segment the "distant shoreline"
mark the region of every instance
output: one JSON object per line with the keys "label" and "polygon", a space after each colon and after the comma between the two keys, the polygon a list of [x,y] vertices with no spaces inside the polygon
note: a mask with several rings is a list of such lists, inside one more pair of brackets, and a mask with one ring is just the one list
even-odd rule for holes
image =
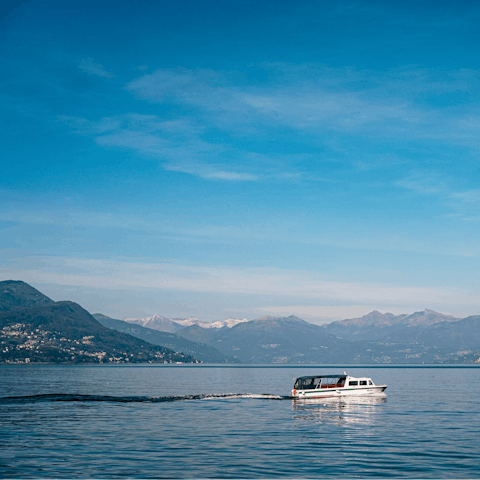
{"label": "distant shoreline", "polygon": [[304,368],[329,368],[346,369],[369,368],[480,368],[480,364],[356,364],[352,365],[346,364],[253,364],[196,364],[192,363],[176,364],[146,363],[142,363],[130,364],[126,363],[118,364],[98,364],[94,363],[90,364],[39,363],[0,363],[0,367],[26,367],[28,368],[38,366],[72,367],[119,368],[127,367],[128,368],[154,368],[234,368]]}

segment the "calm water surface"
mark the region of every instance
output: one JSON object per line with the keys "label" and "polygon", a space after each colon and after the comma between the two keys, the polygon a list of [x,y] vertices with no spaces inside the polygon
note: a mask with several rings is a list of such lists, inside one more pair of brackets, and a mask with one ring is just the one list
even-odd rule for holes
{"label": "calm water surface", "polygon": [[54,366],[0,366],[0,477],[41,478],[195,478],[331,477],[480,478],[480,368],[346,368],[351,375],[372,377],[375,382],[388,384],[386,397],[311,400],[307,403],[288,399],[294,376],[343,372],[344,368],[304,367],[110,366],[68,367]]}

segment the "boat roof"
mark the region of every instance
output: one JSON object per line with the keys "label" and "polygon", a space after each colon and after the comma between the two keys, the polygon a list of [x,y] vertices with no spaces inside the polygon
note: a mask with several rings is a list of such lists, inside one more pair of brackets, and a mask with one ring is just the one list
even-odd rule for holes
{"label": "boat roof", "polygon": [[336,378],[346,378],[347,376],[347,374],[329,374],[327,375],[321,375],[305,376],[299,377],[295,380],[302,380],[318,378],[327,378],[331,377]]}

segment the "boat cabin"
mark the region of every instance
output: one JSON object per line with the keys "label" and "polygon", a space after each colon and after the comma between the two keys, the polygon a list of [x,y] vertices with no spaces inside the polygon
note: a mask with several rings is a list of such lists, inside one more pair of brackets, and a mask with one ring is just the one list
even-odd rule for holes
{"label": "boat cabin", "polygon": [[369,378],[356,378],[343,374],[345,375],[333,375],[311,376],[306,376],[297,378],[294,385],[294,390],[301,390],[324,389],[333,388],[356,387],[374,386],[373,381]]}

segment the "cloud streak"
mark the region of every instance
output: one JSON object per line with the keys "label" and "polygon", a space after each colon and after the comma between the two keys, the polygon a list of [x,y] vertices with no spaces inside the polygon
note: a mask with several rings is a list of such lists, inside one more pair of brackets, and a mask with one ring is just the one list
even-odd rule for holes
{"label": "cloud streak", "polygon": [[[71,229],[79,228],[86,231],[98,232],[100,230],[113,229],[126,235],[138,235],[140,240],[152,236],[159,240],[186,242],[190,244],[204,244],[230,245],[232,249],[243,248],[248,245],[256,249],[263,244],[290,245],[302,250],[318,249],[324,247],[330,247],[365,252],[389,252],[449,256],[477,256],[477,244],[474,238],[447,237],[433,244],[430,237],[420,236],[418,232],[406,235],[402,230],[385,231],[383,227],[359,229],[343,225],[340,230],[332,231],[332,227],[327,225],[320,231],[312,233],[299,219],[285,218],[282,222],[260,223],[255,221],[238,224],[233,217],[229,223],[213,224],[204,220],[187,224],[181,217],[152,211],[139,216],[135,209],[116,213],[106,210],[77,210],[71,206],[62,209],[57,205],[52,206],[44,205],[34,208],[19,201],[4,203],[4,208],[0,215],[0,221],[9,222],[13,225],[57,227]],[[463,215],[454,214],[463,220]],[[298,232],[292,238],[292,232]]]}
{"label": "cloud streak", "polygon": [[319,302],[320,305],[396,305],[406,307],[413,305],[444,305],[451,304],[478,305],[478,295],[468,292],[446,287],[413,287],[391,284],[356,283],[327,281],[311,272],[268,268],[213,267],[164,263],[145,263],[54,257],[38,259],[32,258],[28,259],[29,268],[23,268],[24,261],[10,262],[10,267],[1,270],[5,278],[22,278],[28,282],[86,287],[104,289],[120,289],[157,290],[224,295],[240,294],[264,297],[271,296],[300,299]]}
{"label": "cloud streak", "polygon": [[301,172],[282,172],[282,165],[292,159],[301,157],[292,155],[289,157],[284,155],[274,156],[245,151],[226,145],[207,141],[202,138],[205,128],[188,119],[169,121],[153,115],[126,114],[105,117],[97,121],[67,116],[60,117],[60,121],[72,128],[76,133],[92,136],[97,144],[104,147],[125,148],[136,152],[153,159],[160,160],[165,170],[190,174],[209,180],[252,182],[267,178],[288,181],[298,179]]}
{"label": "cloud streak", "polygon": [[480,189],[474,189],[456,190],[451,187],[448,182],[443,176],[436,172],[420,171],[414,171],[407,177],[396,182],[397,186],[414,192],[420,195],[429,196],[435,196],[448,205],[448,207],[456,212],[456,217],[466,221],[480,221]]}
{"label": "cloud streak", "polygon": [[478,72],[465,70],[443,75],[423,69],[401,69],[385,73],[355,71],[351,69],[333,69],[320,66],[308,65],[265,64],[263,68],[271,73],[272,79],[268,85],[239,85],[228,71],[220,74],[213,71],[180,69],[155,71],[130,82],[126,87],[139,98],[155,102],[178,102],[191,105],[214,116],[216,123],[226,129],[252,123],[284,125],[300,130],[317,131],[325,129],[344,133],[380,136],[387,138],[405,138],[443,141],[480,147],[478,138],[480,119],[475,109],[465,108],[461,110],[439,106],[435,99],[461,92],[469,91],[478,93]]}
{"label": "cloud streak", "polygon": [[[433,72],[425,69],[404,68],[386,72],[357,71],[351,68],[335,69],[317,65],[296,65],[272,63],[251,67],[269,73],[269,81],[265,83],[246,83],[234,72],[219,72],[203,69],[159,69],[128,82],[125,88],[140,100],[174,106],[178,115],[174,118],[130,113],[104,117],[99,120],[62,117],[76,132],[92,136],[97,144],[104,147],[125,148],[160,161],[165,170],[190,174],[207,180],[249,182],[264,180],[295,181],[315,178],[311,165],[319,166],[333,158],[352,170],[385,169],[394,167],[398,162],[409,163],[409,158],[390,161],[396,155],[392,151],[410,146],[436,149],[439,144],[480,148],[480,117],[475,108],[480,74],[472,70],[463,70],[452,73]],[[302,134],[301,149],[320,153],[290,155],[267,153],[261,142],[281,142],[286,128]],[[444,98],[468,91],[473,101],[459,108],[442,105]],[[111,75],[102,67],[87,58],[80,66],[87,73],[103,76]],[[308,175],[296,164],[301,155],[310,158]],[[363,161],[358,141],[364,144],[363,151],[368,152],[369,160]],[[384,144],[389,155],[374,151]]]}
{"label": "cloud streak", "polygon": [[79,65],[79,69],[88,74],[91,75],[107,78],[112,78],[115,76],[106,70],[101,64],[96,63],[90,58],[85,58],[81,60]]}

